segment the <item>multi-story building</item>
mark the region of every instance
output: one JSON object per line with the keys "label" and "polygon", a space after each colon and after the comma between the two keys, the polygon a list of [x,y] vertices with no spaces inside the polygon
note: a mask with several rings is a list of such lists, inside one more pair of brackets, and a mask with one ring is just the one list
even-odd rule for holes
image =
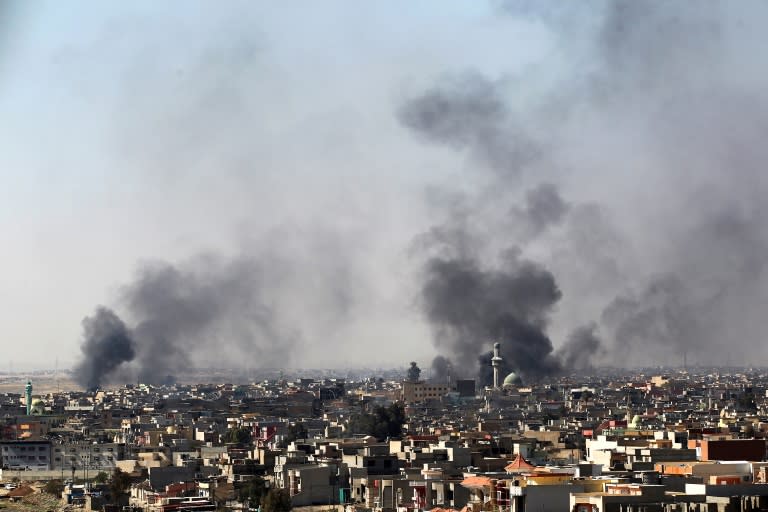
{"label": "multi-story building", "polygon": [[409,403],[418,403],[430,400],[442,400],[444,396],[450,392],[451,388],[448,384],[442,383],[436,383],[428,381],[403,381],[401,397],[402,401]]}
{"label": "multi-story building", "polygon": [[0,456],[3,469],[20,470],[30,469],[39,470],[47,470],[51,469],[51,444],[48,440],[25,441],[6,441],[0,442]]}

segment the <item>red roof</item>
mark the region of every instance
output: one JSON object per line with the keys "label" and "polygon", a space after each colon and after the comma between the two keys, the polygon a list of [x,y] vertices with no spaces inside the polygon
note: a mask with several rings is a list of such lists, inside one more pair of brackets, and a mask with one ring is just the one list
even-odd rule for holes
{"label": "red roof", "polygon": [[469,488],[477,488],[488,487],[492,486],[492,482],[490,478],[481,476],[469,476],[464,479],[461,483],[462,486]]}
{"label": "red roof", "polygon": [[408,441],[409,440],[416,441],[435,441],[435,442],[439,440],[439,436],[435,435],[411,435],[407,436]]}
{"label": "red roof", "polygon": [[604,420],[599,426],[594,429],[594,434],[596,435],[601,433],[610,426],[610,422],[608,420]]}
{"label": "red roof", "polygon": [[511,473],[533,470],[536,467],[525,460],[520,453],[518,453],[515,459],[504,468],[506,472]]}

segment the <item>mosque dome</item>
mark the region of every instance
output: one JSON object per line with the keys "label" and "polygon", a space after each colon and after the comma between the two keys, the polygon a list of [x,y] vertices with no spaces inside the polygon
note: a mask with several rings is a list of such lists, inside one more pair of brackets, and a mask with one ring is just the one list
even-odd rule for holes
{"label": "mosque dome", "polygon": [[33,415],[41,415],[45,413],[45,405],[43,401],[39,398],[32,399],[30,411]]}
{"label": "mosque dome", "polygon": [[504,378],[503,383],[503,387],[510,386],[517,386],[522,384],[522,380],[519,375],[514,372],[511,372]]}

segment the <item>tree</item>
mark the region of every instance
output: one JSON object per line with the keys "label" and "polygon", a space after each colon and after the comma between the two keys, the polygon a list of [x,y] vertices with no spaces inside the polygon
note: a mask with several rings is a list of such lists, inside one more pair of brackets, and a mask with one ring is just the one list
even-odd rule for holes
{"label": "tree", "polygon": [[757,410],[754,393],[748,392],[741,396],[737,399],[737,403],[740,409],[744,411],[755,413]]}
{"label": "tree", "polygon": [[262,512],[288,512],[292,510],[292,505],[290,495],[286,489],[272,488],[262,497],[261,506]]}
{"label": "tree", "polygon": [[421,371],[416,362],[412,361],[410,364],[410,368],[408,368],[407,373],[407,379],[411,382],[415,382],[419,381]]}
{"label": "tree", "polygon": [[387,407],[379,406],[374,409],[372,413],[365,413],[357,415],[351,418],[349,424],[350,430],[354,433],[375,436],[377,440],[381,441],[389,437],[400,437],[402,434],[402,426],[407,421],[403,404],[395,403]]}
{"label": "tree", "polygon": [[121,498],[126,495],[131,483],[130,475],[116,467],[111,476],[108,487],[113,503],[118,503]]}
{"label": "tree", "polygon": [[300,439],[306,439],[308,435],[307,429],[303,422],[298,422],[291,424],[288,428],[288,433],[280,444],[280,447],[283,448],[287,447],[289,443],[296,441]]}
{"label": "tree", "polygon": [[238,490],[237,489],[238,500],[243,503],[248,502],[249,506],[253,505],[254,506],[261,502],[267,492],[266,483],[262,477],[257,477],[242,483]]}
{"label": "tree", "polygon": [[106,472],[102,471],[100,471],[96,476],[94,479],[94,482],[97,483],[101,484],[106,483],[109,478],[109,476]]}
{"label": "tree", "polygon": [[250,444],[252,437],[252,433],[250,428],[246,427],[233,427],[226,432],[224,439],[226,443]]}
{"label": "tree", "polygon": [[64,489],[64,485],[61,480],[55,479],[56,480],[51,480],[47,482],[43,488],[43,492],[60,497]]}

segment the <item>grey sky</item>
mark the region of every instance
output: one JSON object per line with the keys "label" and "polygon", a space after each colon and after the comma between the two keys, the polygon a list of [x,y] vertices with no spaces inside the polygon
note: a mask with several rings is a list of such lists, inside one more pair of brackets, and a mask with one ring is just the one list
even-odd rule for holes
{"label": "grey sky", "polygon": [[[717,362],[725,355],[717,340],[733,336],[741,340],[730,353],[736,362],[765,358],[762,340],[763,274],[766,229],[762,227],[762,139],[768,117],[760,19],[765,9],[758,3],[707,3],[702,10],[660,2],[583,2],[580,9],[538,1],[436,2],[9,2],[0,11],[0,201],[0,337],[18,368],[73,364],[79,357],[83,320],[100,303],[115,309],[130,326],[149,313],[126,298],[151,266],[165,261],[193,274],[208,264],[259,260],[259,304],[276,313],[278,332],[291,331],[290,366],[390,365],[430,359],[436,352],[419,303],[419,256],[413,241],[464,205],[464,221],[480,262],[512,247],[553,272],[563,296],[545,325],[556,349],[574,329],[599,322],[598,334],[607,340],[606,362],[618,362],[609,347],[639,345],[659,352],[631,350],[636,362],[662,362],[703,349],[688,361]],[[468,144],[443,143],[402,121],[401,106],[465,73],[474,73],[497,89],[507,115],[500,124]],[[228,319],[194,347],[193,365],[220,354],[225,362],[242,361],[241,345],[224,343],[226,336],[251,336],[232,322]],[[543,222],[520,219],[532,191],[552,183],[567,207]],[[538,147],[539,154],[511,176],[494,158],[511,138],[523,135]],[[673,327],[662,319],[676,311],[690,323]],[[249,366],[275,363],[262,352]],[[230,273],[198,276],[207,285]],[[714,331],[702,318],[721,319]],[[371,347],[388,348],[374,358]]]}
{"label": "grey sky", "polygon": [[360,289],[368,288],[364,315],[344,327],[333,356],[323,349],[294,363],[354,363],[374,341],[414,350],[415,355],[394,354],[380,363],[392,363],[433,352],[419,317],[394,281],[405,278],[399,262],[405,231],[422,218],[419,187],[462,162],[436,151],[425,150],[397,125],[392,109],[404,90],[458,64],[495,71],[508,64],[508,44],[519,37],[532,42],[515,51],[522,60],[539,51],[541,30],[494,17],[491,8],[468,1],[450,6],[440,3],[299,2],[289,6],[271,2],[66,2],[5,3],[2,13],[3,41],[0,88],[0,247],[4,248],[0,279],[1,336],[18,367],[52,366],[56,356],[65,365],[77,359],[81,319],[100,303],[112,304],[140,260],[190,258],[200,251],[238,252],[273,230],[283,230],[300,240],[300,232],[333,231],[360,239],[351,250],[363,252]]}

